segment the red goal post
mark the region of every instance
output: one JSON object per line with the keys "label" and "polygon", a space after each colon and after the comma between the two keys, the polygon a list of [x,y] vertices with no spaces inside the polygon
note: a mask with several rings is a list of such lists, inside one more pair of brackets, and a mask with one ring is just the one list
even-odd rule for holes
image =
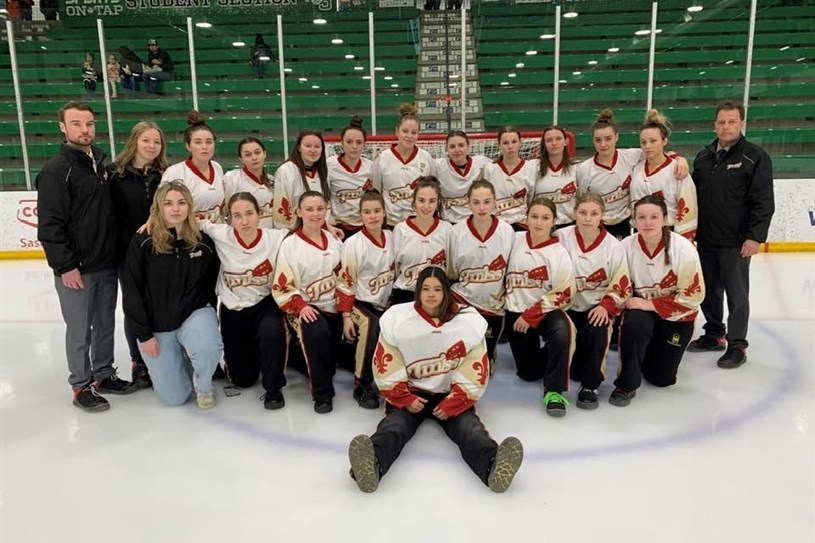
{"label": "red goal post", "polygon": [[[492,159],[496,159],[499,153],[497,138],[497,133],[493,132],[467,134],[470,144],[469,155],[484,155]],[[435,158],[444,158],[446,154],[446,134],[420,134],[418,146],[428,151]],[[393,135],[379,135],[367,137],[364,156],[373,159],[381,152],[397,142],[397,136]],[[539,148],[542,132],[521,132],[521,156],[525,159],[539,158]],[[339,135],[325,135],[324,139],[326,146],[326,156],[340,154],[342,149]],[[575,141],[572,132],[567,132],[570,156],[574,157],[575,149]]]}

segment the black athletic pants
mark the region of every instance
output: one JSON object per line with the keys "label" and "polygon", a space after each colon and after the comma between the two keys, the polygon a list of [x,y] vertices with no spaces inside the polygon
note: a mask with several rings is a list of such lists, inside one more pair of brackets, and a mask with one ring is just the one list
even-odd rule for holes
{"label": "black athletic pants", "polygon": [[491,367],[494,367],[496,360],[496,347],[499,339],[504,329],[505,316],[500,316],[486,315],[481,312],[481,316],[487,321],[488,326],[485,335],[486,346],[488,356],[492,365]]}
{"label": "black athletic pants", "polygon": [[267,393],[279,392],[287,383],[284,374],[286,345],[283,315],[270,295],[254,306],[232,311],[221,303],[220,310],[221,331],[224,347],[224,358],[231,381],[236,387],[245,388],[253,386],[261,374],[263,387]]}
{"label": "black athletic pants", "polygon": [[418,394],[428,400],[423,410],[415,415],[406,409],[400,409],[386,403],[385,416],[380,422],[375,433],[371,437],[382,476],[388,471],[424,420],[431,419],[436,420],[450,439],[459,447],[462,457],[475,474],[486,484],[488,479],[490,466],[497,452],[498,445],[489,435],[473,407],[457,416],[446,420],[438,419],[431,413],[448,394]]}
{"label": "black athletic pants", "polygon": [[[748,347],[747,335],[749,314],[749,271],[751,258],[741,257],[740,248],[711,248],[700,245],[698,249],[706,288],[705,297],[701,305],[706,322],[704,326],[705,335],[718,338],[726,336],[730,347]],[[723,305],[725,293],[727,297],[728,314],[727,327],[723,321]]]}
{"label": "black athletic pants", "polygon": [[642,377],[655,386],[666,387],[676,383],[678,368],[686,348],[692,337],[694,323],[668,321],[661,318],[654,311],[632,310],[625,310],[622,315],[622,321],[620,329],[619,359],[618,376],[614,383],[616,387],[628,392],[635,390],[641,385]]}
{"label": "black athletic pants", "polygon": [[[543,378],[545,391],[560,392],[568,390],[568,379],[569,365],[574,349],[573,327],[566,313],[560,310],[554,310],[547,313],[536,329],[532,327],[524,334],[516,332],[512,326],[521,314],[507,311],[506,322],[510,346],[515,362],[518,376],[525,381],[535,381]],[[545,340],[545,345],[541,348],[540,339]]]}
{"label": "black athletic pants", "polygon": [[595,326],[589,323],[589,311],[581,312],[569,310],[568,314],[576,329],[576,345],[570,368],[570,379],[580,381],[583,387],[589,389],[597,389],[605,378],[605,366],[611,332],[615,317],[611,316],[611,323],[605,326]]}
{"label": "black athletic pants", "polygon": [[392,291],[390,301],[390,305],[394,305],[402,303],[413,302],[415,301],[415,295],[414,291],[410,291],[401,289],[393,288]]}
{"label": "black athletic pants", "polygon": [[[313,400],[319,402],[331,399],[335,396],[333,381],[337,365],[342,362],[345,368],[348,364],[343,355],[348,351],[347,344],[343,346],[342,335],[342,317],[319,312],[316,321],[309,323],[301,321],[295,316],[289,315],[288,320],[298,337],[302,351],[305,364],[305,373],[308,378]],[[300,358],[293,356],[291,360],[296,363]]]}

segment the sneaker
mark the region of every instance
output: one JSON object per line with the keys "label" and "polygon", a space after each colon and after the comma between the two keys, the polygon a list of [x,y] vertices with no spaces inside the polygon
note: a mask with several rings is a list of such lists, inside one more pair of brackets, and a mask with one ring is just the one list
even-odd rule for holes
{"label": "sneaker", "polygon": [[584,387],[579,390],[576,404],[579,409],[592,410],[598,408],[598,395],[596,389],[588,389]]}
{"label": "sneaker", "polygon": [[723,356],[718,359],[717,366],[724,369],[733,369],[738,368],[744,364],[747,360],[746,349],[741,347],[730,347]]}
{"label": "sneaker", "polygon": [[351,440],[349,445],[348,452],[351,468],[351,476],[355,481],[362,492],[369,493],[374,492],[378,487],[380,479],[379,468],[373,444],[369,436],[365,435],[358,435]]}
{"label": "sneaker", "polygon": [[498,448],[496,455],[487,480],[488,487],[494,492],[499,493],[505,492],[511,484],[513,479],[520,467],[523,459],[523,447],[520,441],[514,437],[508,437],[502,441]]}
{"label": "sneaker", "polygon": [[690,342],[687,348],[687,351],[692,352],[723,351],[726,347],[726,339],[723,337],[716,337],[707,335],[703,335],[698,338]]}
{"label": "sneaker", "polygon": [[377,409],[380,405],[379,399],[376,393],[370,385],[360,385],[354,388],[353,395],[354,398],[360,407],[367,409]]}
{"label": "sneaker", "polygon": [[325,414],[329,413],[333,411],[333,402],[331,398],[324,400],[315,400],[314,405],[314,409],[315,413],[321,414]]}
{"label": "sneaker", "polygon": [[203,393],[201,392],[197,392],[197,403],[199,408],[203,410],[210,409],[216,405],[216,401],[214,391],[211,391]]}
{"label": "sneaker", "polygon": [[615,406],[622,407],[628,406],[633,398],[636,396],[636,390],[628,392],[616,387],[609,397],[609,403]]}
{"label": "sneaker", "polygon": [[130,394],[138,390],[137,386],[132,382],[120,379],[115,373],[110,376],[95,383],[95,389],[100,393],[106,394],[107,393],[111,394],[124,395]]}
{"label": "sneaker", "polygon": [[152,381],[149,375],[148,369],[145,363],[141,362],[132,361],[131,366],[131,371],[132,379],[138,390],[139,389],[143,389],[152,388]]}
{"label": "sneaker", "polygon": [[264,408],[268,410],[275,410],[283,408],[285,405],[285,400],[280,390],[272,393],[266,393],[264,397]]}
{"label": "sneaker", "polygon": [[87,412],[99,412],[109,410],[110,406],[109,402],[98,393],[92,384],[89,384],[83,387],[74,389],[74,395],[73,404],[78,407]]}
{"label": "sneaker", "polygon": [[545,409],[547,414],[554,417],[563,417],[566,413],[566,407],[569,403],[561,393],[553,391],[549,391],[544,394],[542,401],[542,404]]}

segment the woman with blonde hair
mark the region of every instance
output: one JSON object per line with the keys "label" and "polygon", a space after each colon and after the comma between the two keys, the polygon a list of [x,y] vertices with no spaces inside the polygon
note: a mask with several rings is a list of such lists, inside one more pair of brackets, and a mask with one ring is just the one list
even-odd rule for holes
{"label": "woman with blonde hair", "polygon": [[219,267],[219,261],[212,240],[200,231],[192,207],[193,196],[182,182],[173,181],[159,186],[150,210],[151,233],[138,233],[130,242],[122,276],[123,304],[126,317],[130,319],[144,360],[149,369],[155,392],[161,402],[167,405],[185,404],[195,390],[199,408],[208,410],[216,404],[211,378],[221,356],[222,344],[215,308],[215,288]]}
{"label": "woman with blonde hair", "polygon": [[[137,229],[145,224],[150,214],[150,208],[162,175],[169,165],[166,155],[166,142],[162,131],[154,122],[142,121],[133,126],[126,147],[119,155],[116,162],[108,167],[111,194],[116,212],[118,233],[117,238],[119,268],[123,266],[128,246]],[[151,384],[149,373],[139,350],[131,319],[125,317],[124,330],[130,353],[132,378],[134,383],[140,388],[149,388]]]}

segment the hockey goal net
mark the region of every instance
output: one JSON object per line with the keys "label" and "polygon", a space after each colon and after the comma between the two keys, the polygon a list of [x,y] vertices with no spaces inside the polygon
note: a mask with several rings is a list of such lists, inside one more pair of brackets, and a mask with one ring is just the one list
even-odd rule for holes
{"label": "hockey goal net", "polygon": [[[470,146],[469,155],[484,155],[491,159],[497,158],[499,153],[497,138],[497,133],[470,133],[468,137]],[[421,134],[419,138],[418,146],[428,151],[435,158],[446,158],[446,134]],[[373,159],[383,150],[388,148],[397,142],[396,135],[384,135],[368,136],[365,147],[364,156]],[[525,159],[539,158],[539,146],[542,132],[521,132],[521,155]],[[342,148],[339,135],[328,135],[324,137],[326,148],[326,157],[342,153]],[[574,149],[574,137],[569,133],[568,135],[570,151]]]}

